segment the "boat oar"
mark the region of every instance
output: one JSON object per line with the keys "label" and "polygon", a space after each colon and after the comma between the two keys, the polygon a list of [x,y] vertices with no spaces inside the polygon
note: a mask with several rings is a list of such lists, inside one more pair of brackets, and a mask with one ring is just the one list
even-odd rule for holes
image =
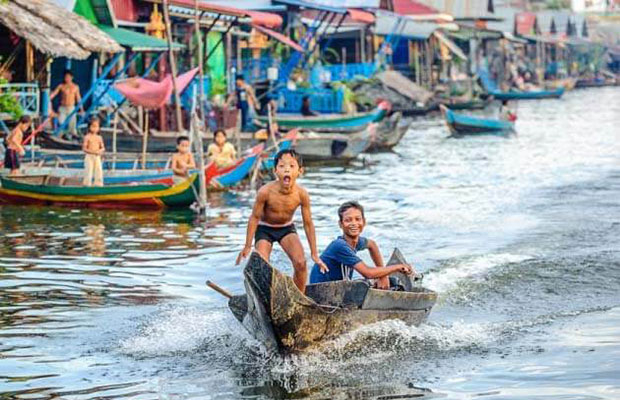
{"label": "boat oar", "polygon": [[207,280],[206,283],[206,285],[220,294],[230,299],[231,298],[234,296],[229,292],[213,282],[209,280]]}

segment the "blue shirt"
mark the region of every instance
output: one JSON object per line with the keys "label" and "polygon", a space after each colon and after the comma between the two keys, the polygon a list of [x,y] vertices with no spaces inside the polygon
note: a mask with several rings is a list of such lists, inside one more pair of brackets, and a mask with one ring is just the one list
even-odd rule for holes
{"label": "blue shirt", "polygon": [[357,264],[362,261],[356,253],[368,247],[368,239],[364,237],[360,237],[355,250],[350,246],[342,236],[340,236],[329,244],[327,248],[322,253],[320,257],[329,269],[328,273],[322,273],[319,268],[318,263],[313,266],[310,276],[310,284],[317,283],[341,280],[345,279],[345,274],[350,280],[353,273],[353,267]]}

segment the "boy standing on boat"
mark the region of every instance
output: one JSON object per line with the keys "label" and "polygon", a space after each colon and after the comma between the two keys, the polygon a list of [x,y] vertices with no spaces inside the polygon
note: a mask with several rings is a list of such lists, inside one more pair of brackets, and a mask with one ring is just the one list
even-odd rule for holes
{"label": "boy standing on boat", "polygon": [[13,176],[19,174],[20,162],[19,157],[24,155],[25,151],[22,145],[23,136],[31,124],[31,118],[25,114],[19,120],[17,125],[6,139],[6,149],[4,163],[4,167],[11,170],[10,171],[9,175]]}
{"label": "boy standing on boat", "polygon": [[[60,106],[58,111],[59,117],[59,123],[62,125],[73,111],[75,105],[81,101],[81,96],[79,86],[73,82],[73,74],[71,71],[67,70],[64,75],[64,82],[58,86],[50,95],[50,102],[59,94],[61,94]],[[77,137],[77,117],[74,113],[69,120],[67,128],[70,135]],[[83,108],[79,111],[84,112]]]}
{"label": "boy standing on boat", "polygon": [[227,100],[227,107],[234,101],[238,110],[240,110],[241,116],[241,131],[246,132],[251,131],[251,119],[250,117],[251,109],[257,109],[258,105],[258,102],[255,96],[253,88],[245,82],[243,75],[239,74],[236,78],[236,88],[234,92],[230,94]]}
{"label": "boy standing on boat", "polygon": [[[377,279],[377,288],[382,289],[389,289],[390,285],[388,276],[393,273],[400,272],[411,274],[416,272],[407,264],[398,264],[385,267],[382,256],[377,244],[372,240],[361,235],[366,223],[363,207],[358,202],[351,201],[343,204],[338,208],[339,222],[343,235],[332,241],[319,257],[329,269],[326,273],[318,264],[314,265],[310,277],[310,284],[351,279],[354,270],[368,279]],[[365,249],[369,250],[370,255],[376,268],[368,267],[356,253]]]}
{"label": "boy standing on boat", "polygon": [[308,192],[295,181],[303,171],[301,158],[293,149],[286,149],[278,152],[275,157],[275,173],[278,180],[265,185],[258,191],[257,196],[248,225],[245,246],[235,261],[237,265],[250,254],[252,247],[252,242],[254,238],[256,251],[265,259],[269,260],[274,242],[278,242],[286,253],[293,264],[294,271],[293,280],[300,291],[304,293],[308,275],[304,251],[293,222],[294,213],[301,206],[304,228],[310,248],[312,259],[321,271],[327,272],[327,268],[317,254],[315,229],[312,219]]}
{"label": "boy standing on boat", "polygon": [[190,150],[190,139],[186,136],[181,136],[177,138],[177,153],[173,154],[171,162],[171,168],[175,176],[185,178],[189,176],[189,171],[196,168],[196,164],[193,156]]}
{"label": "boy standing on boat", "polygon": [[105,150],[104,144],[101,135],[99,134],[100,122],[97,117],[93,117],[89,122],[88,131],[84,138],[83,146],[82,148],[85,154],[84,164],[85,170],[83,182],[83,186],[92,186],[94,177],[94,186],[103,186],[103,179],[102,162],[101,157]]}

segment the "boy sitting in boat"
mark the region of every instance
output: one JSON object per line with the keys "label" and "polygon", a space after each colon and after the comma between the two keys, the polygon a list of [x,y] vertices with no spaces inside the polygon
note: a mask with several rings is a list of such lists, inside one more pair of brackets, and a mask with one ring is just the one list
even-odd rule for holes
{"label": "boy sitting in boat", "polygon": [[175,176],[185,178],[189,176],[189,171],[196,168],[196,164],[193,156],[190,150],[190,139],[186,136],[181,136],[177,138],[177,152],[172,156],[171,163],[171,168]]}
{"label": "boy sitting in boat", "polygon": [[308,193],[305,189],[296,183],[296,179],[303,171],[302,159],[293,149],[283,149],[276,154],[274,162],[277,180],[260,187],[248,224],[245,246],[235,261],[237,265],[250,254],[252,247],[252,239],[254,238],[256,250],[265,260],[269,260],[274,242],[278,242],[291,260],[294,270],[293,280],[300,291],[304,293],[308,275],[304,251],[293,221],[294,212],[301,206],[304,228],[311,252],[312,259],[321,271],[327,272],[327,268],[318,255],[314,225],[311,217],[310,200]]}
{"label": "boy sitting in boat", "polygon": [[101,135],[99,134],[100,122],[97,117],[92,117],[89,123],[87,135],[85,135],[82,149],[85,154],[84,164],[85,170],[83,182],[83,186],[92,186],[94,177],[94,186],[103,186],[103,174],[101,157],[105,150],[104,144]]}
{"label": "boy sitting in boat", "polygon": [[[376,242],[361,235],[366,224],[363,207],[354,200],[343,204],[338,208],[339,222],[343,235],[331,242],[321,255],[320,258],[329,270],[325,272],[319,265],[314,265],[310,277],[310,284],[325,282],[351,279],[354,270],[368,279],[377,279],[376,286],[380,289],[390,289],[389,275],[396,272],[402,272],[406,274],[416,273],[410,265],[402,264],[384,266],[383,258]],[[367,248],[375,265],[374,268],[367,266],[356,253]]]}
{"label": "boy sitting in boat", "polygon": [[10,170],[9,175],[13,176],[19,174],[20,162],[19,157],[24,155],[25,151],[22,144],[24,134],[28,129],[31,123],[31,117],[24,115],[19,119],[18,123],[5,140],[6,149],[4,163],[4,167]]}
{"label": "boy sitting in boat", "polygon": [[225,131],[221,129],[214,131],[214,143],[210,144],[207,150],[207,155],[210,160],[214,161],[218,168],[224,168],[233,165],[236,160],[236,151],[233,145],[227,141],[227,136]]}

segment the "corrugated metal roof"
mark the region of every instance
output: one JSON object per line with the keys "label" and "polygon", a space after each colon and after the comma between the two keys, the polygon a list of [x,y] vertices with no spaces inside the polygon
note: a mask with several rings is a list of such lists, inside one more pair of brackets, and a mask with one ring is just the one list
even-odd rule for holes
{"label": "corrugated metal roof", "polygon": [[[100,25],[99,28],[106,33],[121,45],[129,48],[134,51],[164,51],[168,49],[167,41],[160,39],[141,33],[127,29],[109,26]],[[173,43],[173,49],[180,49],[184,47],[183,45],[177,43]]]}
{"label": "corrugated metal roof", "polygon": [[376,35],[394,35],[419,40],[425,40],[429,38],[433,32],[439,28],[438,24],[430,22],[420,22],[411,20],[405,16],[401,16],[385,10],[377,10],[375,14],[376,18],[374,30]]}
{"label": "corrugated metal roof", "polygon": [[462,0],[458,1],[450,0],[415,0],[423,4],[436,9],[444,13],[452,15],[456,19],[478,19],[495,20],[499,18],[493,13],[489,11],[489,5],[492,4],[492,0]]}

